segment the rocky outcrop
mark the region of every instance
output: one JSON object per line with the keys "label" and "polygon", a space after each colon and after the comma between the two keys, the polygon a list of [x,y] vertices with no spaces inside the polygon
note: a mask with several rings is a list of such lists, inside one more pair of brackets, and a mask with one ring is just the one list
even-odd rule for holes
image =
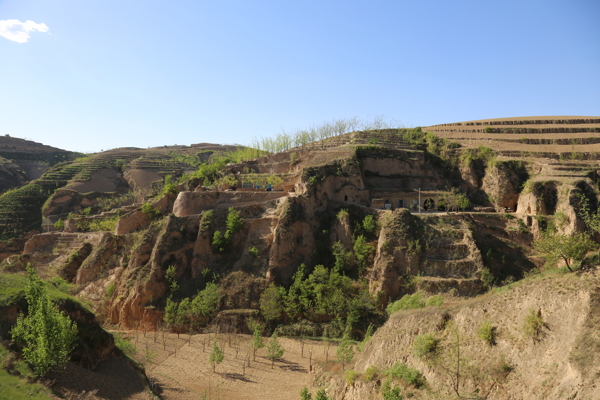
{"label": "rocky outcrop", "polygon": [[331,232],[330,239],[330,243],[340,242],[346,246],[346,250],[351,250],[353,242],[353,231],[351,225],[350,217],[347,212],[340,217],[340,213],[335,221]]}
{"label": "rocky outcrop", "polygon": [[407,209],[397,209],[384,216],[379,237],[375,259],[369,278],[371,293],[376,294],[387,304],[388,299],[394,300],[406,291],[402,287],[406,282],[404,277],[417,274],[419,267],[420,250],[415,247],[425,228],[421,220],[414,216]]}
{"label": "rocky outcrop", "polygon": [[119,257],[120,249],[124,243],[124,239],[121,237],[113,235],[109,233],[105,233],[98,244],[77,270],[77,273],[75,279],[75,283],[81,285],[87,284],[101,276],[107,268],[111,268],[118,264],[117,258]]}
{"label": "rocky outcrop", "polygon": [[147,214],[139,210],[134,210],[121,217],[117,223],[115,229],[115,235],[122,235],[142,230],[147,228],[151,221]]}
{"label": "rocky outcrop", "polygon": [[443,181],[436,173],[433,167],[426,162],[424,153],[419,153],[398,151],[394,152],[394,157],[390,157],[387,153],[386,157],[378,156],[376,149],[364,154],[361,160],[365,184],[371,188],[391,188],[407,190],[422,188],[434,189],[438,187],[443,188]]}
{"label": "rocky outcrop", "polygon": [[460,164],[459,169],[460,174],[463,181],[462,186],[465,193],[469,198],[474,199],[477,204],[481,204],[483,205],[487,203],[482,197],[480,191],[483,182],[482,182],[485,175],[485,166],[482,161],[478,159],[474,159]]}
{"label": "rocky outcrop", "polygon": [[269,255],[269,270],[266,278],[270,281],[276,280],[278,284],[289,284],[293,274],[300,264],[309,260],[315,248],[315,238],[313,228],[309,222],[310,210],[309,203],[305,198],[297,197],[289,197],[279,208],[280,217],[274,231],[273,238],[273,243]]}
{"label": "rocky outcrop", "polygon": [[546,221],[542,218],[536,218],[536,216],[555,216],[555,226],[562,232],[566,234],[571,234],[575,232],[582,232],[585,228],[585,224],[577,212],[580,202],[579,196],[585,193],[592,191],[591,187],[593,183],[581,180],[575,184],[553,181],[528,181],[518,201],[517,213],[522,215],[523,220],[529,226],[536,237],[540,235],[542,230],[546,228]]}
{"label": "rocky outcrop", "polygon": [[482,256],[469,225],[476,226],[459,218],[441,216],[422,219],[405,209],[398,209],[383,215],[380,219],[382,225],[373,266],[369,277],[371,294],[377,294],[384,304],[416,290],[423,290],[430,293],[446,292],[464,296],[473,296],[483,291],[483,285],[479,278],[480,272],[484,265]]}
{"label": "rocky outcrop", "polygon": [[67,281],[70,282],[74,281],[81,266],[84,260],[92,253],[93,247],[91,243],[84,243],[81,247],[69,255],[69,257],[58,270],[58,275]]}
{"label": "rocky outcrop", "polygon": [[163,180],[162,176],[158,173],[159,171],[152,169],[143,169],[133,168],[127,170],[124,174],[124,178],[133,190],[135,194],[137,201],[141,202],[148,197],[153,195],[155,191],[154,186],[161,183]]}
{"label": "rocky outcrop", "polygon": [[504,211],[505,209],[516,210],[522,186],[529,176],[522,162],[510,161],[497,162],[488,167],[481,188],[487,194],[490,201],[498,211]]}
{"label": "rocky outcrop", "polygon": [[195,239],[198,235],[198,218],[192,218],[181,219],[171,216],[150,226],[133,244],[128,253],[129,257],[126,266],[114,272],[114,281],[118,283],[113,297],[108,307],[107,313],[111,321],[129,327],[135,327],[141,324],[153,330],[162,319],[162,312],[156,309],[156,304],[167,292],[167,284],[165,278],[165,270],[172,265],[176,267],[176,278],[181,281],[182,291],[188,290],[192,292],[193,284],[190,280],[188,287],[185,278],[190,276],[190,266],[192,262]]}
{"label": "rocky outcrop", "polygon": [[181,217],[198,214],[205,210],[217,208],[223,208],[263,202],[277,199],[287,195],[287,193],[281,192],[236,192],[202,191],[196,192],[184,191],[179,193],[173,207],[173,214],[178,217]]}
{"label": "rocky outcrop", "polygon": [[92,192],[83,194],[73,189],[60,189],[55,192],[46,202],[42,211],[42,214],[46,217],[58,218],[58,216],[66,215],[72,212],[80,211],[88,207],[92,207],[102,200],[113,197],[114,193]]}
{"label": "rocky outcrop", "polygon": [[85,258],[89,255],[91,247],[98,245],[103,235],[102,233],[93,232],[81,233],[48,232],[41,234],[33,235],[25,244],[23,254],[18,255],[14,255],[3,261],[3,268],[10,270],[24,270],[28,263],[32,264],[43,278],[52,278],[57,274],[65,279],[71,281]]}

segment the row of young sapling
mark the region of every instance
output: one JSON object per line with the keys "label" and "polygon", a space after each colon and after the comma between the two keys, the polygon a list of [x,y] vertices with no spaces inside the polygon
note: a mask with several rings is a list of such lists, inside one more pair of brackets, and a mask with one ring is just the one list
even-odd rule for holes
{"label": "row of young sapling", "polygon": [[[241,361],[242,374],[246,375],[246,368],[252,368],[251,362],[256,362],[257,351],[263,347],[267,348],[266,358],[271,361],[271,368],[274,368],[274,363],[282,359],[285,350],[278,341],[278,336],[276,331],[266,343],[262,335],[262,327],[256,322],[249,324],[250,330],[254,332],[249,339],[243,335],[236,334],[233,324],[221,324],[202,335],[196,341],[197,336],[190,333],[183,333],[169,334],[166,324],[158,324],[156,329],[149,331],[145,325],[138,322],[135,327],[135,347],[139,349],[140,335],[142,338],[144,349],[143,362],[150,364],[161,364],[155,361],[157,353],[153,351],[150,340],[155,344],[162,344],[163,351],[167,353],[167,358],[171,356],[177,357],[178,350],[186,344],[191,347],[202,348],[203,353],[209,353],[209,362],[213,368],[213,372],[216,372],[216,368],[224,359],[224,344],[233,350],[235,359]],[[313,358],[313,346],[307,346],[308,338],[302,335],[299,339],[302,358],[308,358],[310,372],[314,371]],[[329,356],[332,340],[325,339],[322,347],[325,362],[329,362]]]}

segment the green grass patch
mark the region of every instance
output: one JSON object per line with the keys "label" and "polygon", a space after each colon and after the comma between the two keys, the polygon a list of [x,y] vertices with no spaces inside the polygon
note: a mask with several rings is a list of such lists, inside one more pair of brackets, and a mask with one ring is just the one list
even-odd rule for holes
{"label": "green grass patch", "polygon": [[119,218],[118,214],[110,218],[100,219],[95,219],[89,222],[88,229],[90,231],[114,231]]}
{"label": "green grass patch", "polygon": [[409,294],[403,296],[401,299],[394,302],[388,305],[386,309],[387,313],[390,315],[395,312],[402,310],[416,309],[425,307],[425,300],[423,297],[423,291],[419,291],[411,295]]}
{"label": "green grass patch", "polygon": [[522,327],[523,332],[526,336],[530,337],[535,341],[541,340],[542,335],[542,331],[545,326],[545,323],[542,317],[540,309],[536,313],[535,309],[530,309],[528,314],[526,317]]}
{"label": "green grass patch", "polygon": [[489,345],[492,346],[496,343],[496,327],[492,325],[491,321],[485,321],[477,328],[477,336]]}
{"label": "green grass patch", "polygon": [[[16,302],[25,297],[25,293],[24,289],[27,283],[26,275],[6,273],[0,273],[0,306],[7,306]],[[82,304],[79,300],[68,293],[70,286],[67,282],[66,285],[60,283],[56,286],[57,279],[54,279],[49,282],[45,282],[45,287],[50,299],[54,301],[59,301],[69,299],[78,303]]]}
{"label": "green grass patch", "polygon": [[426,360],[434,357],[438,354],[440,340],[436,338],[434,334],[430,333],[426,333],[428,334],[419,335],[415,337],[413,344],[413,352],[416,357]]}
{"label": "green grass patch", "polygon": [[[13,355],[0,343],[0,400],[19,400],[24,399],[44,400],[53,398],[50,389],[36,383],[29,383],[29,379],[34,375],[23,360],[15,360]],[[10,369],[12,373],[7,370]]]}
{"label": "green grass patch", "polygon": [[112,332],[115,344],[120,350],[128,356],[131,357],[137,353],[137,350],[134,344],[132,344],[129,338],[125,337],[122,333],[118,332]]}
{"label": "green grass patch", "polygon": [[370,365],[367,369],[364,374],[364,379],[368,382],[374,381],[378,379],[380,375],[380,371],[378,367],[374,365]]}
{"label": "green grass patch", "polygon": [[426,302],[426,306],[440,306],[443,304],[444,300],[442,296],[438,294],[439,295],[434,295],[428,298]]}
{"label": "green grass patch", "polygon": [[23,275],[4,273],[0,273],[0,306],[7,306],[17,301],[21,298],[24,298],[24,290],[26,283],[26,277]]}
{"label": "green grass patch", "polygon": [[443,304],[444,300],[441,295],[434,295],[427,298],[424,297],[424,293],[422,291],[418,291],[410,296],[410,294],[404,295],[401,299],[394,302],[388,305],[385,311],[390,315],[395,312],[402,310],[409,310],[414,309],[423,308],[427,306],[439,306]]}
{"label": "green grass patch", "polygon": [[393,366],[385,370],[384,375],[391,379],[400,379],[404,381],[408,384],[412,385],[417,388],[422,388],[425,384],[426,378],[422,374],[422,373],[415,368],[411,367],[406,364],[396,361]]}

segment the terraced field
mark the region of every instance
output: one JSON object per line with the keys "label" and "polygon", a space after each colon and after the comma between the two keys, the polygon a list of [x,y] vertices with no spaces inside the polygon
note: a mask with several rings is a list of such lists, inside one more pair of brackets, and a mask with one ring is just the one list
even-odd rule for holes
{"label": "terraced field", "polygon": [[[125,171],[151,172],[159,181],[166,175],[180,175],[189,170],[193,170],[202,162],[206,162],[212,153],[221,149],[236,149],[237,147],[206,144],[192,146],[172,146],[147,149],[131,148],[115,149],[96,154],[84,156],[71,161],[60,162],[47,169],[40,177],[19,188],[6,193],[0,197],[0,240],[9,240],[32,230],[39,230],[42,219],[41,209],[45,202],[57,189],[64,188],[87,192],[103,192],[102,186],[94,183],[93,176],[100,174],[102,170],[114,170],[113,175],[122,175]],[[29,151],[28,156],[36,156],[35,150],[39,148],[49,154],[54,155],[56,149],[20,139],[11,138],[14,145],[3,145],[0,140],[0,150]]]}
{"label": "terraced field", "polygon": [[470,121],[429,126],[422,129],[436,135],[459,143],[466,147],[488,146],[497,151],[500,155],[526,157],[543,157],[561,159],[600,159],[600,116],[550,116],[535,117],[503,118]]}

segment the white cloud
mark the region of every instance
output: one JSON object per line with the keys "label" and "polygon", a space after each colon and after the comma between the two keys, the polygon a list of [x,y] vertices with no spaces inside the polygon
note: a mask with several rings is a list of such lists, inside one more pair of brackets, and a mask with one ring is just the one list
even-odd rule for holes
{"label": "white cloud", "polygon": [[25,22],[13,19],[11,20],[0,20],[0,36],[12,41],[20,43],[26,43],[30,37],[29,32],[36,31],[43,32],[47,32],[49,29],[47,25],[43,23],[39,24],[29,20]]}

